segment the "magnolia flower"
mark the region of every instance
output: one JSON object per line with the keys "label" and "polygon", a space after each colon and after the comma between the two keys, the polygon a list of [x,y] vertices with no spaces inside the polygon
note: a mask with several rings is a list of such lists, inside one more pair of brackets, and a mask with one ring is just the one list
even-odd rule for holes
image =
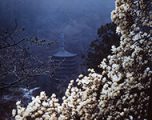
{"label": "magnolia flower", "polygon": [[12,111],[12,116],[14,117],[16,114],[16,110],[14,108]]}
{"label": "magnolia flower", "polygon": [[80,73],[79,78],[83,78],[83,74],[81,74]]}
{"label": "magnolia flower", "polygon": [[16,104],[17,106],[21,104],[21,101],[17,101]]}

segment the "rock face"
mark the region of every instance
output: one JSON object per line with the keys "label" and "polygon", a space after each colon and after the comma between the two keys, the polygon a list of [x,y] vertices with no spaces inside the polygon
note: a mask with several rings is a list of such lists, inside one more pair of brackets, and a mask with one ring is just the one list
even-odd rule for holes
{"label": "rock face", "polygon": [[151,65],[152,55],[152,40],[150,28],[152,24],[151,22],[152,20],[152,1],[138,0],[116,0],[116,7],[112,14],[112,19],[117,25],[117,31],[121,36],[120,46],[116,48],[114,45],[112,48],[113,54],[108,56],[107,58],[102,61],[100,66],[104,71],[100,74],[95,73],[93,69],[89,69],[90,73],[86,76],[80,75],[76,81],[76,85],[74,85],[74,81],[70,82],[68,87],[63,98],[63,101],[60,105],[54,93],[49,99],[44,92],[41,92],[40,96],[35,97],[32,102],[28,104],[26,108],[22,107],[20,102],[17,102],[17,111],[13,109],[13,114],[16,120],[20,120],[28,118],[36,119],[67,120],[98,120],[121,120],[130,119],[141,120],[148,119],[148,110],[150,94],[146,91],[149,91],[152,77]]}

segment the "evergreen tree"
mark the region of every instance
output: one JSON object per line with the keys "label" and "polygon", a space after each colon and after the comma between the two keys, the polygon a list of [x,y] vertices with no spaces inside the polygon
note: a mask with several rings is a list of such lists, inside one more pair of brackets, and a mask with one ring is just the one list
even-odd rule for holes
{"label": "evergreen tree", "polygon": [[107,57],[111,52],[111,46],[113,45],[117,46],[119,45],[120,37],[116,32],[116,25],[113,23],[109,23],[107,24],[102,26],[98,29],[97,34],[98,34],[98,38],[91,43],[90,46],[89,50],[88,51],[87,60],[86,58],[87,66],[90,68],[94,68],[96,72],[100,72],[101,70],[102,69],[98,67],[98,66],[102,60],[102,59]]}

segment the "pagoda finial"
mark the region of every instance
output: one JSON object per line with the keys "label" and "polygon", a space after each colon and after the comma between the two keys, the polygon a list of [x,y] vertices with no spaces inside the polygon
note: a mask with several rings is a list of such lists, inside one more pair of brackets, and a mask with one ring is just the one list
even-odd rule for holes
{"label": "pagoda finial", "polygon": [[64,42],[64,33],[61,33],[61,38],[60,36],[61,42],[60,46],[61,45],[60,47],[62,51],[63,50],[64,50],[65,45]]}

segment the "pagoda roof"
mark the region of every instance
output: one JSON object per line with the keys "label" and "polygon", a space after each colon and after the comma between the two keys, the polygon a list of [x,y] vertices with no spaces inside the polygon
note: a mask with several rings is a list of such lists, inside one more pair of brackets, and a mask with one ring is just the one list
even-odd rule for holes
{"label": "pagoda roof", "polygon": [[64,44],[64,34],[61,34],[61,38],[59,50],[52,56],[57,57],[72,57],[76,56],[76,54],[69,52],[66,50],[65,51]]}
{"label": "pagoda roof", "polygon": [[76,54],[69,52],[68,51],[64,49],[61,49],[52,56],[57,57],[72,57],[76,56]]}

